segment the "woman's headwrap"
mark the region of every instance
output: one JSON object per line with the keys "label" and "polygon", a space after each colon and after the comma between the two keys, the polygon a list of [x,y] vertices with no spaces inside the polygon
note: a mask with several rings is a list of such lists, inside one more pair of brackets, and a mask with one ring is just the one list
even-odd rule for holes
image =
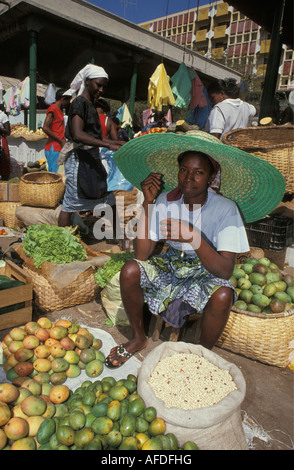
{"label": "woman's headwrap", "polygon": [[85,86],[85,81],[87,78],[91,79],[100,78],[104,78],[109,79],[109,77],[105,70],[101,67],[93,64],[87,64],[84,68],[79,71],[73,80],[70,85],[70,89],[65,92],[64,95],[68,95],[73,96],[76,92],[79,96],[83,93]]}

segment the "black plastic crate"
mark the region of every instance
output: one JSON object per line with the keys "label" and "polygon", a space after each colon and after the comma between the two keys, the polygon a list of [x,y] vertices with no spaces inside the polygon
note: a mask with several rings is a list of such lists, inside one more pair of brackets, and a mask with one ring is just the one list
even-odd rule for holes
{"label": "black plastic crate", "polygon": [[277,216],[266,216],[268,217],[252,223],[246,223],[245,226],[249,243],[250,246],[275,251],[281,251],[294,243],[294,226],[293,219],[287,217]]}

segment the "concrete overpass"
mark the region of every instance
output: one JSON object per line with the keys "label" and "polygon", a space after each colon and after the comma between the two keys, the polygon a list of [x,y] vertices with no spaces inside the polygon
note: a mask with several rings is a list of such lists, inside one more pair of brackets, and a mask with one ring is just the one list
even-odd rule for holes
{"label": "concrete overpass", "polygon": [[155,34],[83,0],[0,0],[0,37],[1,57],[0,74],[22,79],[29,75],[31,79],[31,96],[33,96],[36,82],[53,83],[57,86],[67,88],[75,75],[86,63],[91,62],[104,67],[109,74],[110,78],[105,97],[126,102],[130,100],[130,112],[135,100],[146,100],[150,76],[162,60],[169,77],[175,73],[182,62],[195,69],[205,86],[214,78],[235,77],[239,82],[242,76],[235,71],[204,57]]}

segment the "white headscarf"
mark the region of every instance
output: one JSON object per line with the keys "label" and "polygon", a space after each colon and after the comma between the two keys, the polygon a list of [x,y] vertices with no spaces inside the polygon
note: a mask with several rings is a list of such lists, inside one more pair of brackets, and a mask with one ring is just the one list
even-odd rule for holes
{"label": "white headscarf", "polygon": [[81,95],[83,93],[85,86],[85,81],[87,78],[91,79],[100,78],[104,78],[109,79],[108,75],[102,67],[91,64],[87,64],[84,68],[80,70],[71,83],[70,89],[65,92],[64,95],[68,95],[72,96],[74,94],[78,92],[78,95]]}

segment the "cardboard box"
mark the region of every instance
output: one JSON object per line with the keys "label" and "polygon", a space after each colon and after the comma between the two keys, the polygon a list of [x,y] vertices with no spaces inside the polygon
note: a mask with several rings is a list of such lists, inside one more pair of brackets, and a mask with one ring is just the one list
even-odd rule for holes
{"label": "cardboard box", "polygon": [[0,201],[13,202],[18,202],[20,201],[19,192],[19,183],[14,183],[0,182]]}
{"label": "cardboard box", "polygon": [[5,270],[1,272],[11,279],[19,280],[25,284],[16,287],[12,287],[4,290],[0,290],[0,311],[5,307],[21,304],[20,308],[18,308],[7,313],[0,313],[0,330],[11,328],[22,325],[32,320],[32,310],[33,288],[32,282],[30,276],[21,268],[9,260],[6,260]]}

